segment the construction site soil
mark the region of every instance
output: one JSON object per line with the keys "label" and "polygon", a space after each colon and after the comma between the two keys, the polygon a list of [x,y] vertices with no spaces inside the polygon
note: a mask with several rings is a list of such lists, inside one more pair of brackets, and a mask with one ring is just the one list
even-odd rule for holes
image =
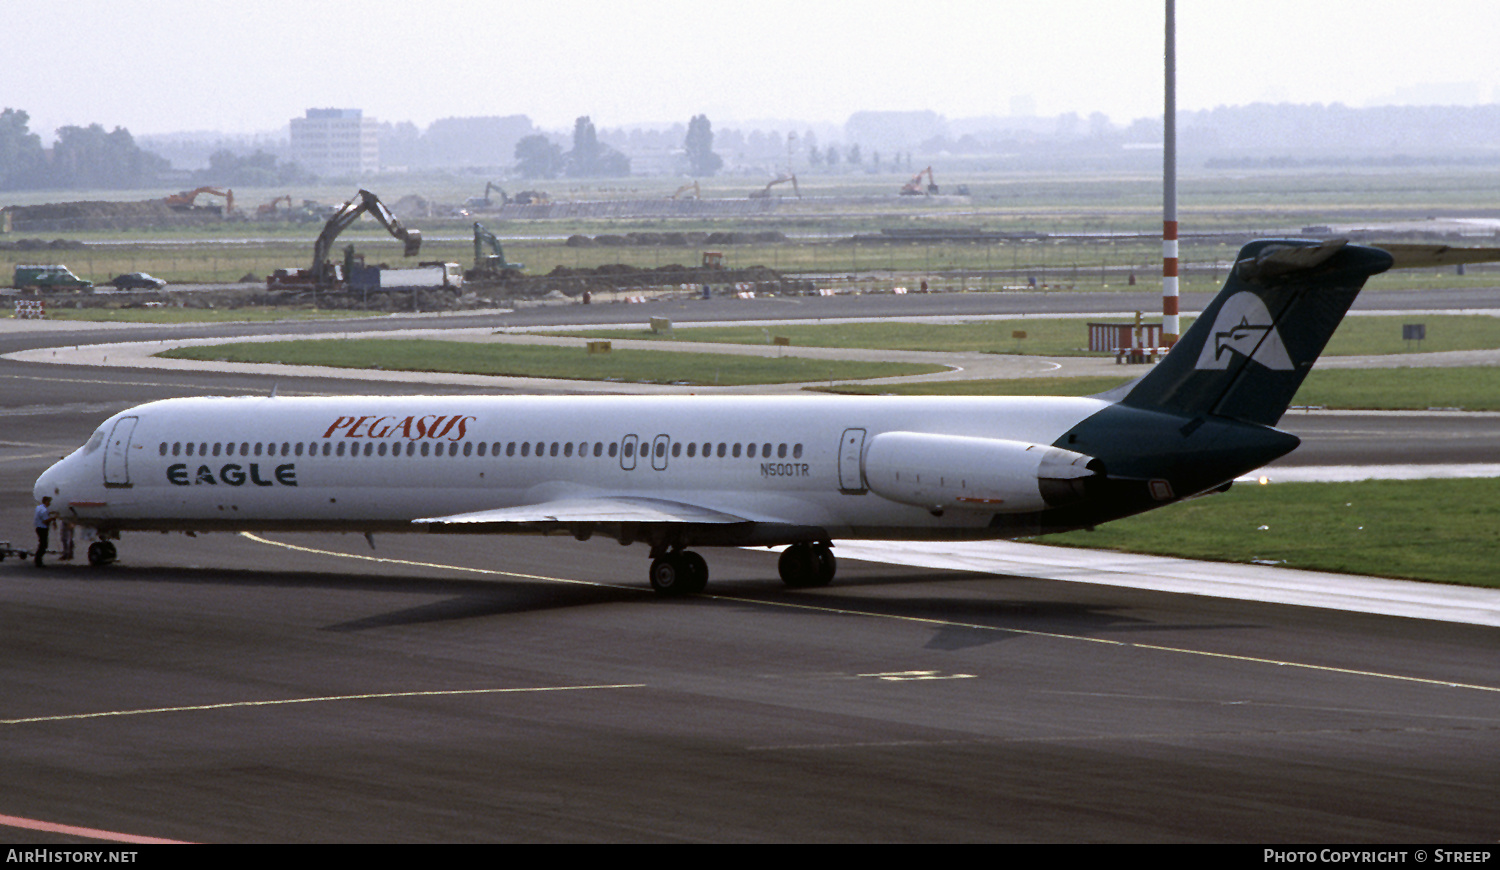
{"label": "construction site soil", "polygon": [[0,241],[0,251],[47,251],[80,250],[85,248],[85,243],[73,240],[55,239],[49,241],[38,238],[23,238],[23,239]]}
{"label": "construction site soil", "polygon": [[599,234],[591,237],[579,234],[569,236],[565,243],[568,247],[675,246],[683,247],[692,246],[787,242],[787,237],[780,231],[723,231],[716,232],[632,232],[624,234]]}
{"label": "construction site soil", "polygon": [[783,277],[779,272],[760,266],[734,270],[669,265],[648,269],[614,263],[590,269],[557,268],[545,276],[526,276],[510,270],[502,277],[481,277],[467,280],[459,293],[446,289],[402,289],[366,292],[343,289],[284,289],[271,291],[250,275],[242,283],[178,290],[169,287],[156,291],[100,292],[57,291],[16,295],[16,299],[42,298],[50,309],[83,308],[125,309],[163,307],[227,310],[250,308],[302,308],[324,310],[363,310],[380,312],[466,310],[545,301],[594,301],[604,303],[672,293],[700,294],[706,284],[710,293],[803,294],[815,290],[811,281]]}
{"label": "construction site soil", "polygon": [[70,202],[6,207],[12,230],[18,232],[103,231],[148,228],[200,226],[206,223],[224,221],[222,210],[214,206],[175,210],[162,199],[126,202],[98,201]]}

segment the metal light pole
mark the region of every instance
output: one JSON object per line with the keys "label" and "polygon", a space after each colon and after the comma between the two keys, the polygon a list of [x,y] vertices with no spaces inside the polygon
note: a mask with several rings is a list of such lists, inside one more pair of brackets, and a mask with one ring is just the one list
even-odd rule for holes
{"label": "metal light pole", "polygon": [[1163,240],[1163,311],[1162,342],[1169,347],[1174,345],[1180,334],[1178,277],[1179,271],[1176,175],[1175,40],[1175,0],[1165,0],[1165,54]]}

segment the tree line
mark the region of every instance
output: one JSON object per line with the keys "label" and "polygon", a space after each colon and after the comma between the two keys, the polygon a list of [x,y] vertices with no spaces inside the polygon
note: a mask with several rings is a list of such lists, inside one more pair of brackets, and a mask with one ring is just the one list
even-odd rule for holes
{"label": "tree line", "polygon": [[[169,160],[138,146],[130,132],[121,126],[107,132],[101,125],[59,127],[56,142],[50,150],[43,147],[40,136],[29,129],[29,114],[22,110],[7,108],[0,112],[0,190],[75,189],[129,189],[158,186],[172,180],[181,181],[180,173],[174,174]],[[189,181],[196,184],[263,186],[302,182],[314,178],[295,164],[280,162],[275,156],[259,151],[244,157],[223,149],[211,155],[208,168],[190,174]]]}
{"label": "tree line", "polygon": [[58,141],[49,151],[43,148],[39,135],[30,131],[28,112],[7,107],[0,114],[0,190],[59,188],[95,188],[114,189],[144,186],[151,183],[171,167],[166,160],[137,146],[129,131],[120,127],[108,132],[98,123],[87,127],[67,126],[57,130]]}
{"label": "tree line", "polygon": [[[561,146],[543,134],[535,134],[524,137],[516,144],[515,155],[517,170],[524,178],[547,179],[561,177],[623,177],[631,174],[630,159],[617,149],[600,141],[595,127],[589,116],[581,116],[575,120],[572,149],[564,153]],[[723,165],[723,159],[712,150],[714,136],[711,123],[705,114],[691,118],[683,145],[688,172],[697,177],[713,176]]]}

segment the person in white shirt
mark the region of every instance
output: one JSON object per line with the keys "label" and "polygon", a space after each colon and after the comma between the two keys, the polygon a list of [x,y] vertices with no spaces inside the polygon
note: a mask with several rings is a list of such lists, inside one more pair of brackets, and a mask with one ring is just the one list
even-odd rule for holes
{"label": "person in white shirt", "polygon": [[34,522],[38,543],[34,562],[37,567],[43,567],[43,557],[48,547],[50,526],[54,520],[53,514],[49,508],[52,500],[50,496],[43,498],[34,515]]}

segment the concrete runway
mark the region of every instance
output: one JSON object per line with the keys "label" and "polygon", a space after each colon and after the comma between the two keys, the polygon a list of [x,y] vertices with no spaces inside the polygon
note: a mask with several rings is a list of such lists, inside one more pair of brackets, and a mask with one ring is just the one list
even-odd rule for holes
{"label": "concrete runway", "polygon": [[[663,602],[647,590],[645,549],[560,538],[378,536],[374,552],[358,535],[172,536],[126,535],[117,567],[0,565],[0,832],[19,843],[93,842],[131,836],[197,841],[936,841],[1493,842],[1500,799],[1500,674],[1493,627],[1171,593],[976,570],[897,566],[842,557],[838,582],[825,590],[785,591],[766,550],[709,550],[712,595]],[[163,396],[269,391],[269,379],[252,374],[136,371],[0,361],[0,511],[25,532],[33,476],[117,409]],[[1310,460],[1411,461],[1411,444],[1442,461],[1477,461],[1499,441],[1495,417],[1309,414],[1287,418]],[[281,377],[282,394],[464,392],[473,387]],[[47,343],[6,333],[0,352]],[[40,831],[39,824],[76,826],[89,834]],[[132,329],[131,338],[181,330]]]}

